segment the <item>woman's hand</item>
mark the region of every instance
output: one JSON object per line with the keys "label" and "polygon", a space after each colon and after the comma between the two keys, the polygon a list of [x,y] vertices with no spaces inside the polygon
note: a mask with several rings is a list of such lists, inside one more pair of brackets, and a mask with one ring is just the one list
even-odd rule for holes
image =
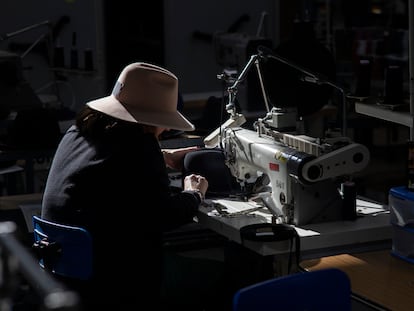
{"label": "woman's hand", "polygon": [[208,182],[206,178],[200,175],[192,174],[190,174],[184,178],[184,185],[183,183],[184,190],[195,191],[199,193],[202,201],[204,199],[206,192],[208,188]]}
{"label": "woman's hand", "polygon": [[196,146],[192,146],[190,147],[181,148],[173,149],[162,149],[162,151],[166,165],[171,168],[177,170],[182,170],[184,156],[189,152],[191,152],[199,149],[200,148]]}

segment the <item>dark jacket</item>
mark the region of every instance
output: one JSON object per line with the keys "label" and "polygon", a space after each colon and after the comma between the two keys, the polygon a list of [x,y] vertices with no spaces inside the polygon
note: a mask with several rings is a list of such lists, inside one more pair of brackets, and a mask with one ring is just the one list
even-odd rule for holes
{"label": "dark jacket", "polygon": [[126,302],[125,306],[142,305],[147,301],[154,305],[157,301],[162,275],[162,233],[192,221],[200,204],[199,196],[191,192],[171,193],[166,166],[157,139],[151,134],[145,134],[140,127],[114,128],[109,134],[93,140],[87,139],[81,134],[76,126],[72,126],[64,136],[58,147],[51,166],[44,193],[42,207],[42,217],[50,220],[67,224],[82,226],[91,232],[94,245],[94,277],[96,293],[104,305],[108,306],[113,303],[120,307]]}

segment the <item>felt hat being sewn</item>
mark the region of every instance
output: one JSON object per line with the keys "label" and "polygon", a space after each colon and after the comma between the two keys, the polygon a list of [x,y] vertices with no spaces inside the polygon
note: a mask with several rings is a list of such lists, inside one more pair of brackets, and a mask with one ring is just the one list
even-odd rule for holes
{"label": "felt hat being sewn", "polygon": [[89,107],[103,113],[122,120],[166,128],[185,131],[191,131],[195,129],[194,125],[188,120],[177,110],[178,94],[178,79],[173,73],[161,67],[151,64],[142,62],[138,62],[127,65],[120,74],[114,87],[111,95],[94,100],[87,103]]}

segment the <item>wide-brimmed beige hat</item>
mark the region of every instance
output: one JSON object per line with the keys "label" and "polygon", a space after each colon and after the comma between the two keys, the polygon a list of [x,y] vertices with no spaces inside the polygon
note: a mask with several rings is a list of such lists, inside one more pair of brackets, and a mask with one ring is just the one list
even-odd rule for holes
{"label": "wide-brimmed beige hat", "polygon": [[127,65],[122,71],[114,87],[111,95],[88,102],[88,106],[103,113],[122,120],[156,126],[171,129],[186,131],[191,131],[195,129],[194,125],[188,120],[177,110],[178,94],[178,79],[174,74],[167,70],[158,66],[148,63],[138,62]]}

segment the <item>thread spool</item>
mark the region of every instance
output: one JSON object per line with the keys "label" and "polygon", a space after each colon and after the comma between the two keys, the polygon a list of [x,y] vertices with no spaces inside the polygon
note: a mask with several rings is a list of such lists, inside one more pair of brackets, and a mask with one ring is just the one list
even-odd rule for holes
{"label": "thread spool", "polygon": [[399,105],[403,104],[403,74],[402,67],[397,65],[390,65],[386,67],[385,72],[384,95],[384,100],[385,104],[390,105]]}

